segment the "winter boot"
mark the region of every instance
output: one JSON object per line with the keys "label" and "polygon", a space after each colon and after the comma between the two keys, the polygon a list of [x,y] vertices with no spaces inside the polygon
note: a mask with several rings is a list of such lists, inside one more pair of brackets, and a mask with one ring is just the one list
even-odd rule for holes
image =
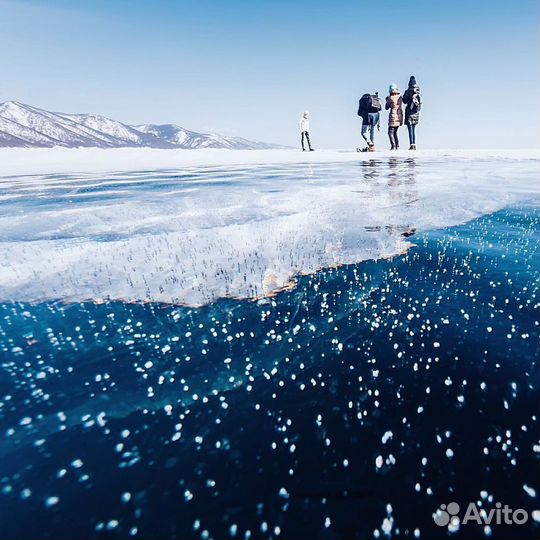
{"label": "winter boot", "polygon": [[373,144],[371,144],[368,149],[369,152],[375,152],[375,145]]}

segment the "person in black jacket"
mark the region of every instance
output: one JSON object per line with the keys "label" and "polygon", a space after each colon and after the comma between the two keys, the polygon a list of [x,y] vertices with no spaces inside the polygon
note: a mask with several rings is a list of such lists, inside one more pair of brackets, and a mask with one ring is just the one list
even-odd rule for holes
{"label": "person in black jacket", "polygon": [[367,93],[363,95],[359,101],[358,114],[362,119],[362,124],[361,133],[368,146],[362,151],[374,151],[375,149],[374,143],[375,125],[380,130],[380,114],[381,106],[377,91],[374,95]]}
{"label": "person in black jacket", "polygon": [[403,101],[406,105],[405,112],[405,122],[408,128],[410,144],[410,150],[416,150],[416,127],[419,121],[419,115],[422,104],[422,98],[419,87],[414,76],[411,76],[409,82],[408,88],[403,95]]}

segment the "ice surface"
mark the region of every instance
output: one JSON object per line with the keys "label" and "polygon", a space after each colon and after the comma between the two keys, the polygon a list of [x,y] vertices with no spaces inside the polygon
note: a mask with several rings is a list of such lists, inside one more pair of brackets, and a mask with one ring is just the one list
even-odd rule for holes
{"label": "ice surface", "polygon": [[[60,173],[72,173],[118,172],[165,169],[174,169],[190,166],[199,166],[300,163],[357,162],[373,159],[412,155],[406,151],[391,152],[384,151],[373,154],[362,154],[346,150],[318,150],[312,153],[303,153],[298,150],[235,150],[208,148],[187,151],[146,148],[121,148],[111,149],[89,148],[0,148],[0,176]],[[534,159],[538,160],[538,149],[521,150],[421,150],[414,153],[417,158],[440,158],[444,161],[455,159],[472,161],[491,159],[501,160]]]}
{"label": "ice surface", "polygon": [[[234,531],[236,537],[286,538],[371,537],[386,530],[427,538],[438,538],[432,515],[441,500],[451,501],[461,485],[488,510],[497,503],[497,493],[512,493],[512,500],[531,515],[538,501],[527,490],[539,491],[536,469],[539,453],[537,416],[531,414],[538,402],[539,204],[507,209],[457,227],[424,234],[404,257],[327,270],[299,279],[297,290],[263,302],[225,301],[197,309],[136,303],[0,303],[2,353],[0,403],[3,430],[0,436],[0,490],[5,538],[68,537],[95,538],[114,530],[124,538],[136,527],[141,538],[225,538]],[[69,194],[75,207],[82,204],[71,181],[71,193],[49,194],[42,204],[63,206]],[[333,165],[327,165],[313,177],[340,184]],[[390,162],[377,165],[381,187],[389,174]],[[536,523],[530,522],[523,535],[534,538]],[[422,161],[415,165],[418,176],[431,165]],[[256,181],[253,170],[241,168],[250,182]],[[348,509],[362,506],[362,520]],[[403,171],[392,162],[393,172],[403,179]],[[295,180],[290,172],[274,182]],[[166,194],[170,188],[163,177],[159,183]],[[104,189],[95,191],[98,200],[105,200]],[[149,186],[137,184],[150,197]],[[410,512],[411,505],[427,511]]]}
{"label": "ice surface", "polygon": [[[260,296],[287,286],[296,274],[314,272],[319,268],[396,255],[411,245],[402,234],[454,225],[537,195],[537,158],[532,154],[475,155],[463,153],[380,154],[372,158],[349,152],[327,152],[308,159],[297,153],[267,151],[248,156],[245,152],[204,153],[194,157],[173,157],[187,163],[172,169],[144,170],[138,161],[138,170],[131,172],[3,176],[0,181],[0,238],[3,255],[0,265],[0,300],[39,300],[59,299],[68,301],[118,299],[200,305],[227,296],[246,298]],[[190,165],[188,160],[205,160],[211,155],[230,162],[221,166]],[[274,163],[248,163],[256,158]],[[85,170],[85,163],[79,162],[78,170]],[[233,164],[243,159],[249,164]]]}

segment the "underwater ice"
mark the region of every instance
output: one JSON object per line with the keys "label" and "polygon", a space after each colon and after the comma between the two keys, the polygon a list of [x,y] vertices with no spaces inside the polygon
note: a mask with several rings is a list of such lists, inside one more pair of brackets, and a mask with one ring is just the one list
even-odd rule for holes
{"label": "underwater ice", "polygon": [[3,256],[0,262],[0,300],[42,301],[47,300],[77,301],[115,299],[201,305],[222,297],[257,297],[288,285],[295,275],[311,273],[321,268],[396,255],[411,245],[405,237],[414,232],[452,226],[520,201],[535,192],[538,160],[530,158],[512,159],[493,157],[473,160],[460,154],[411,157],[354,158],[344,152],[342,161],[319,163],[295,163],[216,166],[106,174],[89,173],[4,177],[0,178],[0,238]]}
{"label": "underwater ice", "polygon": [[[438,538],[450,532],[454,538],[538,538],[538,470],[540,452],[538,408],[539,278],[540,218],[537,193],[529,193],[536,162],[490,163],[500,180],[478,180],[489,164],[466,164],[461,160],[439,210],[443,217],[485,212],[489,204],[517,204],[458,226],[414,234],[415,247],[402,256],[327,269],[298,279],[294,289],[257,302],[225,299],[198,308],[137,302],[0,302],[0,527],[5,538],[189,538],[195,540],[230,538]],[[425,199],[439,201],[435,163],[420,157],[413,163],[384,157],[365,165],[313,165],[312,182],[338,186],[354,179],[369,195],[357,220],[371,222],[381,214],[364,210],[386,194],[419,189]],[[432,517],[441,503],[478,500],[486,513],[504,503],[527,510],[534,519],[510,536],[494,528],[438,528]],[[106,208],[106,190],[76,192],[70,177],[68,192],[27,200],[18,208],[28,216],[69,206],[79,214],[86,196],[95,209]],[[413,201],[400,194],[392,226],[357,230],[349,223],[351,242],[380,237],[405,242],[400,233],[412,226]],[[79,222],[52,237],[59,225],[40,217],[47,240],[25,239],[14,209],[7,204],[19,241],[29,249],[41,242],[88,243]],[[135,201],[144,207],[160,191],[158,182],[149,190],[150,173],[141,173],[141,195],[130,186]],[[273,183],[293,188],[303,165],[296,165]],[[254,184],[254,170],[263,179],[281,167],[251,167],[245,180]],[[124,234],[126,241],[139,235],[167,237],[162,220],[153,232]],[[105,245],[119,238],[88,232],[87,237]],[[106,289],[106,270],[85,256]],[[333,234],[305,222],[300,233]],[[171,171],[160,174],[164,192],[170,195]],[[118,211],[130,198],[110,196]],[[453,202],[450,195],[469,193],[470,201]],[[224,180],[223,198],[229,185],[238,192],[239,181]],[[198,169],[191,183],[208,178]],[[335,216],[344,224],[354,213]],[[477,179],[476,191],[464,184]],[[95,219],[95,229],[107,229]],[[343,191],[341,208],[347,207]]]}

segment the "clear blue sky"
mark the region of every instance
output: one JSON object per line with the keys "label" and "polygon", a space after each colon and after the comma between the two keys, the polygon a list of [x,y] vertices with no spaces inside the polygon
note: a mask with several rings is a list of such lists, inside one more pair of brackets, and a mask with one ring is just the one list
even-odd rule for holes
{"label": "clear blue sky", "polygon": [[[377,90],[385,96],[389,82],[396,82],[404,90],[410,74],[415,74],[425,97],[419,133],[419,147],[505,148],[539,147],[539,8],[537,0],[368,0],[146,0],[0,0],[0,101],[14,99],[51,110],[100,113],[128,123],[173,122],[194,130],[210,130],[273,142],[297,144],[297,121],[303,109],[312,112],[312,139],[316,147],[354,147],[360,143],[357,101],[363,92]],[[385,128],[379,134],[387,146]]]}

